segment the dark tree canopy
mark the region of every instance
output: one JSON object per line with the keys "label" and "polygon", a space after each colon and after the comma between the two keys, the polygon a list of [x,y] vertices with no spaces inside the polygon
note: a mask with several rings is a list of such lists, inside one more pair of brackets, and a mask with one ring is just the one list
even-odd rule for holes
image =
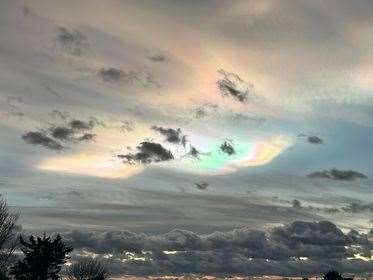
{"label": "dark tree canopy", "polygon": [[28,241],[26,241],[20,236],[21,249],[24,255],[23,259],[18,261],[11,270],[11,274],[18,280],[55,280],[60,279],[59,273],[60,273],[62,266],[68,258],[68,254],[72,251],[72,248],[68,247],[64,244],[60,235],[58,235],[53,239],[49,236],[38,237],[30,236]]}
{"label": "dark tree canopy", "polygon": [[328,272],[324,274],[323,279],[326,280],[342,280],[344,279],[341,274],[336,271],[331,270],[333,271],[328,271]]}
{"label": "dark tree canopy", "polygon": [[103,263],[98,260],[91,258],[83,258],[78,261],[69,267],[68,271],[67,272],[67,279],[72,280],[103,280],[108,279],[108,272],[106,267]]}
{"label": "dark tree canopy", "polygon": [[16,246],[16,230],[17,226],[16,223],[18,219],[18,215],[11,212],[9,208],[5,199],[1,198],[0,194],[0,271],[3,273],[8,266],[9,257],[10,259]]}

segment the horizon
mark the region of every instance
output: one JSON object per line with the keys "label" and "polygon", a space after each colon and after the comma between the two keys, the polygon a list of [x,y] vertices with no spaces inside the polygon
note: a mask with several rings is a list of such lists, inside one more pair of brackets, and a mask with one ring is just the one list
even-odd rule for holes
{"label": "horizon", "polygon": [[21,231],[29,234],[59,233],[74,246],[73,259],[86,255],[109,261],[113,274],[156,275],[189,274],[208,275],[320,275],[331,269],[356,275],[367,275],[373,272],[373,162],[373,121],[373,1],[258,0],[236,1],[217,0],[195,1],[96,0],[64,1],[30,0],[0,0],[0,182],[0,192],[11,208],[20,213]]}

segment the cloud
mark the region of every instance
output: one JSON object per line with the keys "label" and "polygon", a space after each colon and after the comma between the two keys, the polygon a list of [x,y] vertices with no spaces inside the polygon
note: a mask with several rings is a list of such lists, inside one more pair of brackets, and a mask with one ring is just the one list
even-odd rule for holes
{"label": "cloud", "polygon": [[217,112],[219,108],[219,106],[215,104],[209,103],[204,103],[204,104],[196,108],[194,112],[194,117],[197,119],[201,119],[206,117]]}
{"label": "cloud", "polygon": [[235,154],[235,150],[232,144],[227,141],[226,141],[220,146],[220,150],[230,156],[234,154]]}
{"label": "cloud", "polygon": [[236,74],[221,69],[217,72],[222,76],[217,82],[218,87],[222,96],[229,96],[239,102],[244,103],[251,99],[255,99],[256,95],[253,92],[253,85],[247,83]]}
{"label": "cloud", "polygon": [[145,142],[140,143],[137,147],[138,152],[125,154],[117,155],[117,157],[123,159],[124,163],[132,164],[136,163],[147,164],[154,162],[158,162],[167,161],[174,159],[173,154],[168,150],[164,148],[161,144],[150,142],[145,141]]}
{"label": "cloud", "polygon": [[111,67],[109,68],[104,68],[100,69],[98,73],[102,80],[106,82],[117,82],[121,80],[125,75],[124,71],[121,70],[116,68]]}
{"label": "cloud", "polygon": [[307,175],[307,177],[312,178],[323,178],[337,180],[351,181],[357,179],[365,179],[368,177],[364,174],[351,170],[340,170],[333,168],[334,169],[314,172]]}
{"label": "cloud", "polygon": [[347,211],[345,212],[358,213],[368,211],[373,213],[373,203],[369,203],[365,204],[361,202],[353,202],[348,205],[349,206],[343,207],[342,206],[342,210]]}
{"label": "cloud", "polygon": [[323,139],[320,138],[320,137],[312,135],[311,135],[307,137],[307,142],[313,144],[321,144],[323,143]]}
{"label": "cloud", "polygon": [[112,67],[107,68],[102,68],[98,71],[98,75],[102,81],[109,83],[116,83],[123,82],[130,85],[134,85],[141,86],[147,88],[160,88],[161,86],[159,82],[155,80],[152,74],[146,71],[132,71],[134,70],[126,71]]}
{"label": "cloud", "polygon": [[206,190],[209,185],[209,183],[205,181],[200,181],[202,182],[197,182],[193,184],[200,190]]}
{"label": "cloud", "polygon": [[153,62],[164,62],[166,61],[166,57],[164,55],[160,54],[156,54],[156,55],[147,56],[149,57],[147,58]]}
{"label": "cloud", "polygon": [[59,143],[53,139],[45,135],[41,132],[28,132],[22,136],[22,139],[28,143],[34,145],[41,145],[49,149],[54,150],[59,150],[63,149],[63,146]]}
{"label": "cloud", "polygon": [[298,209],[302,208],[301,202],[299,200],[295,199],[292,201],[292,207]]}
{"label": "cloud", "polygon": [[184,146],[186,145],[187,139],[186,135],[183,135],[183,134],[180,128],[175,129],[171,128],[165,128],[158,126],[152,126],[151,129],[158,132],[162,135],[166,137],[166,141],[173,144],[181,144]]}
{"label": "cloud", "polygon": [[[37,131],[33,131],[25,133],[22,137],[23,140],[30,144],[36,145],[40,145],[52,150],[61,150],[68,147],[66,144],[72,144],[74,143],[92,141],[96,136],[96,134],[89,132],[93,129],[97,122],[93,117],[88,123],[84,121],[75,119],[71,120],[65,127],[61,125],[49,127],[49,128]],[[56,111],[57,116],[59,117],[59,111]],[[64,121],[67,118],[63,118]]]}
{"label": "cloud", "polygon": [[[99,254],[109,253],[114,255],[113,260],[121,261],[120,271],[125,270],[135,274],[150,274],[155,272],[166,273],[238,273],[254,275],[269,274],[275,272],[280,275],[292,275],[302,273],[319,273],[329,265],[338,268],[351,269],[347,258],[353,258],[355,254],[364,252],[372,246],[372,241],[368,239],[367,235],[355,231],[345,234],[334,224],[328,221],[314,222],[307,222],[297,221],[285,226],[280,226],[268,231],[263,231],[244,228],[235,229],[227,232],[216,232],[209,234],[199,234],[191,231],[176,229],[166,233],[156,235],[123,231],[100,233],[74,231],[66,233],[65,237],[72,246],[78,250],[84,249]],[[358,263],[360,271],[368,271],[370,266],[365,266]],[[308,258],[302,262],[301,258]]]}
{"label": "cloud", "polygon": [[89,44],[87,39],[82,33],[77,30],[72,29],[68,29],[64,27],[59,27],[57,31],[57,35],[56,40],[58,47],[67,53],[76,56],[81,56],[84,52],[85,50],[89,48]]}

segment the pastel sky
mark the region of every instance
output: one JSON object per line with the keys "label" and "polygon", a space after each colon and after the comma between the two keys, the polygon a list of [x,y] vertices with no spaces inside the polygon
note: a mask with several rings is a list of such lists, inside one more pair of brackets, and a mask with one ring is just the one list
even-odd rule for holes
{"label": "pastel sky", "polygon": [[0,190],[10,204],[21,213],[21,225],[28,231],[58,231],[85,230],[96,232],[127,230],[152,234],[162,234],[176,228],[208,235],[215,231],[224,232],[244,227],[265,231],[297,221],[314,222],[329,220],[345,232],[354,229],[367,234],[373,226],[373,51],[373,1],[291,1],[281,0],[215,1],[71,0],[60,1],[34,0],[0,0]]}

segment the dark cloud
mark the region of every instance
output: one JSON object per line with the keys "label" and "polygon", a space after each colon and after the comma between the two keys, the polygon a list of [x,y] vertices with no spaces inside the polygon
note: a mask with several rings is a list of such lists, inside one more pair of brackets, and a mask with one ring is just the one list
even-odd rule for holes
{"label": "dark cloud", "polygon": [[[92,141],[97,136],[91,132],[91,131],[97,123],[94,118],[87,122],[80,120],[75,119],[70,121],[67,125],[62,126],[53,126],[47,129],[37,131],[29,132],[23,135],[22,138],[24,140],[29,144],[40,145],[52,150],[62,150],[63,148],[67,148],[66,144],[72,144],[74,143]],[[56,111],[56,114],[59,115],[59,111]]]}
{"label": "dark cloud", "polygon": [[323,143],[323,139],[320,138],[320,137],[312,135],[311,135],[307,137],[307,142],[313,144],[321,144]]}
{"label": "dark cloud", "polygon": [[346,211],[347,212],[356,213],[365,212],[365,211],[373,213],[373,203],[365,203],[367,204],[360,202],[353,202],[348,205],[349,206],[343,207],[342,206],[342,210]]}
{"label": "dark cloud", "polygon": [[70,128],[66,127],[56,127],[51,129],[51,134],[53,138],[63,141],[71,141],[74,134],[74,130]]}
{"label": "dark cloud", "polygon": [[219,107],[218,105],[210,103],[204,103],[204,104],[200,106],[197,108],[196,109],[194,113],[194,117],[197,119],[201,119],[206,117],[217,112]]}
{"label": "dark cloud", "polygon": [[25,134],[22,137],[23,140],[30,144],[36,145],[40,145],[52,150],[59,150],[63,149],[63,146],[59,143],[53,139],[45,135],[41,132],[29,132]]}
{"label": "dark cloud", "polygon": [[99,70],[99,73],[98,73],[102,80],[106,82],[117,82],[121,80],[125,75],[124,71],[121,70],[116,68],[110,67],[112,68],[103,68]]}
{"label": "dark cloud", "polygon": [[205,181],[200,181],[202,182],[197,182],[193,184],[200,190],[206,190],[209,185],[209,183]]}
{"label": "dark cloud", "polygon": [[301,202],[299,200],[295,199],[292,201],[292,207],[295,208],[299,209],[302,208]]}
{"label": "dark cloud", "polygon": [[120,69],[112,67],[107,68],[101,68],[98,72],[98,76],[105,82],[112,83],[116,83],[123,82],[130,85],[134,85],[141,86],[147,88],[160,88],[161,86],[159,82],[155,80],[152,74],[148,72],[136,71],[124,71]]}
{"label": "dark cloud", "polygon": [[189,152],[185,155],[188,156],[195,158],[199,158],[199,157],[201,153],[198,149],[191,145],[190,146]]}
{"label": "dark cloud", "polygon": [[154,62],[164,62],[166,61],[166,57],[164,55],[160,54],[155,54],[157,55],[148,56],[148,59]]}
{"label": "dark cloud", "polygon": [[308,174],[307,177],[314,178],[323,178],[337,180],[351,181],[357,179],[365,179],[368,177],[364,174],[351,170],[340,170],[333,168],[335,169],[319,171]]}
{"label": "dark cloud", "polygon": [[76,139],[79,141],[89,141],[87,142],[94,140],[96,136],[96,134],[90,133],[86,133]]}
{"label": "dark cloud", "polygon": [[[357,261],[347,259],[358,253],[364,254],[373,246],[367,235],[355,231],[345,234],[335,225],[329,221],[313,222],[304,222],[298,221],[285,226],[279,226],[267,232],[245,228],[236,229],[226,232],[215,232],[204,236],[191,231],[176,229],[163,234],[155,235],[125,231],[98,233],[75,231],[65,234],[65,238],[76,249],[83,249],[100,254],[110,253],[115,255],[115,259],[120,258],[125,259],[118,268],[121,272],[125,270],[134,274],[171,273],[225,273],[257,275],[267,274],[289,275],[315,273],[321,273],[333,267],[342,271],[353,272],[349,270],[364,272],[373,271],[372,261],[367,266]],[[128,254],[122,254],[129,251],[137,257],[146,257],[146,260],[136,260],[126,259]],[[303,262],[299,259],[305,257],[309,259]],[[169,255],[167,251],[175,251]]]}
{"label": "dark cloud", "polygon": [[253,92],[253,85],[246,82],[242,79],[236,74],[221,69],[217,71],[221,77],[217,82],[218,87],[222,96],[229,96],[239,102],[244,103],[251,99],[257,98]]}
{"label": "dark cloud", "polygon": [[148,164],[154,162],[159,162],[166,161],[174,159],[174,157],[170,151],[164,148],[161,144],[146,141],[141,143],[137,147],[137,153],[132,153],[117,155],[117,157],[122,158],[125,163],[132,164],[137,163]]}
{"label": "dark cloud", "polygon": [[181,144],[184,146],[186,145],[187,141],[187,136],[183,134],[180,128],[175,129],[171,128],[165,128],[158,126],[152,126],[151,129],[158,132],[166,138],[165,140],[170,143],[175,144]]}
{"label": "dark cloud", "polygon": [[70,121],[69,125],[72,129],[77,130],[89,130],[93,128],[94,126],[94,121],[92,120],[88,122],[82,121],[83,120],[79,120],[73,119],[75,120]]}
{"label": "dark cloud", "polygon": [[60,27],[57,31],[57,39],[56,39],[58,47],[67,53],[76,56],[81,56],[84,52],[85,50],[89,48],[89,44],[86,37],[80,32],[77,30],[70,29],[70,30],[64,27]]}
{"label": "dark cloud", "polygon": [[235,150],[232,143],[231,143],[227,141],[226,141],[220,146],[220,150],[230,156],[234,154],[235,154]]}

